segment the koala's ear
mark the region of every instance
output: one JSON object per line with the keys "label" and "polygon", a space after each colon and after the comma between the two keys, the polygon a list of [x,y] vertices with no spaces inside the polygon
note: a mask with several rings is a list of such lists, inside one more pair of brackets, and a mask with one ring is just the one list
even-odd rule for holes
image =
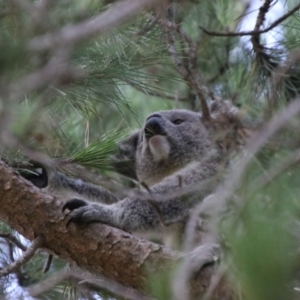
{"label": "koala's ear", "polygon": [[118,143],[118,152],[116,155],[112,156],[111,164],[116,172],[120,173],[120,174],[135,180],[137,180],[137,177],[135,169],[135,158],[138,142],[140,131],[138,130],[134,132],[129,136]]}

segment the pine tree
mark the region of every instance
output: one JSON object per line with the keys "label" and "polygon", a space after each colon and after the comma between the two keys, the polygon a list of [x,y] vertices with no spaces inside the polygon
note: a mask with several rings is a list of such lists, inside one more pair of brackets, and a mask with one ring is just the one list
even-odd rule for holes
{"label": "pine tree", "polygon": [[[250,2],[235,0],[207,1],[181,1],[125,0],[121,1],[67,0],[62,1],[2,0],[0,4],[0,137],[1,144],[0,181],[1,198],[0,225],[0,289],[3,299],[29,299],[34,296],[40,299],[148,299],[152,296],[158,299],[183,299],[200,297],[199,290],[204,299],[294,299],[299,291],[298,269],[299,185],[299,97],[300,83],[299,1],[264,0],[256,7]],[[178,261],[178,252],[101,224],[101,232],[88,228],[82,230],[65,227],[66,222],[60,210],[60,199],[54,199],[33,187],[21,175],[39,171],[32,167],[32,161],[52,166],[62,172],[113,189],[132,189],[133,183],[115,174],[111,168],[109,158],[116,150],[116,142],[134,128],[138,128],[149,113],[161,109],[184,108],[202,112],[203,117],[210,121],[208,107],[210,103],[227,100],[240,108],[243,124],[242,133],[247,136],[236,155],[232,155],[232,165],[222,185],[216,189],[214,208],[208,220],[214,233],[219,236],[223,254],[219,266],[207,266],[189,282],[185,261]],[[235,130],[240,133],[240,129],[220,121],[222,131]],[[188,233],[182,249],[187,249]],[[174,262],[180,265],[174,269]]]}

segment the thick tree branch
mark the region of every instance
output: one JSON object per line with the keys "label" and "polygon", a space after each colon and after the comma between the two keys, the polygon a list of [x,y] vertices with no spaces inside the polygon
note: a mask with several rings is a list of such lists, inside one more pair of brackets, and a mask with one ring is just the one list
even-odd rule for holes
{"label": "thick tree branch", "polygon": [[[1,207],[0,214],[0,219],[16,230],[28,239],[33,240],[38,236],[44,237],[43,248],[65,260],[69,261],[94,274],[101,274],[124,285],[146,291],[146,269],[152,272],[167,272],[179,256],[177,252],[157,244],[141,239],[123,231],[101,224],[92,224],[79,230],[73,223],[67,230],[66,225],[68,217],[60,212],[64,202],[46,194],[21,177],[13,170],[0,161],[0,203]],[[206,267],[191,284],[193,293],[203,293],[208,285],[213,271],[212,267]]]}

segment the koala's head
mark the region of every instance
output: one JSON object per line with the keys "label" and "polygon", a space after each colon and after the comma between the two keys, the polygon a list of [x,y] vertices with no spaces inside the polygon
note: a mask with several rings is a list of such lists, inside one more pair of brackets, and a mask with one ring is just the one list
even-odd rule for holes
{"label": "koala's head", "polygon": [[160,181],[165,177],[175,172],[189,163],[193,161],[200,161],[212,148],[212,142],[207,131],[202,122],[200,114],[186,110],[170,110],[168,111],[158,111],[148,116],[142,128],[138,133],[135,156],[135,169],[137,177],[141,183],[143,182],[150,186]]}
{"label": "koala's head", "polygon": [[114,158],[113,164],[116,171],[124,175],[140,181],[150,186],[160,181],[165,177],[172,174],[185,166],[189,163],[195,161],[202,161],[203,157],[212,156],[226,159],[228,154],[244,141],[247,139],[247,133],[248,129],[242,125],[239,110],[228,101],[213,101],[209,107],[210,113],[210,121],[204,121],[201,114],[186,110],[180,110],[158,111],[148,116],[141,130],[137,130],[128,137],[119,143],[119,152]]}
{"label": "koala's head", "polygon": [[203,124],[201,114],[186,110],[170,110],[168,111],[159,111],[152,114],[147,117],[141,129],[134,132],[118,144],[119,153],[113,157],[112,163],[116,171],[119,173],[144,183],[150,186],[160,181],[165,177],[172,174],[193,161],[200,161],[213,147],[213,143],[210,134]]}

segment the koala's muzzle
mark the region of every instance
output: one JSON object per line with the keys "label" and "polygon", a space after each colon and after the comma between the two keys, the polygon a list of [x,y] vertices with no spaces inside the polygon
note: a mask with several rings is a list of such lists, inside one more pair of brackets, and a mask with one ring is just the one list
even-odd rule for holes
{"label": "koala's muzzle", "polygon": [[166,133],[164,129],[164,126],[162,118],[159,116],[152,116],[154,117],[150,117],[146,122],[144,130],[146,137],[149,138],[156,135],[166,135]]}

